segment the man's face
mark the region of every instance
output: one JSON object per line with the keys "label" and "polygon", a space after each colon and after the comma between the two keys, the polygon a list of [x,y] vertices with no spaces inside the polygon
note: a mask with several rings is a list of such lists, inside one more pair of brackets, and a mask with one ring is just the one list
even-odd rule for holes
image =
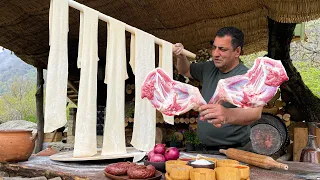
{"label": "man's face", "polygon": [[235,67],[237,66],[239,62],[239,58],[241,50],[241,49],[242,48],[238,47],[234,50],[231,43],[232,39],[232,37],[227,35],[223,37],[215,37],[214,42],[212,49],[212,53],[213,61],[216,67],[220,69],[220,71],[224,72],[225,73],[230,71]]}

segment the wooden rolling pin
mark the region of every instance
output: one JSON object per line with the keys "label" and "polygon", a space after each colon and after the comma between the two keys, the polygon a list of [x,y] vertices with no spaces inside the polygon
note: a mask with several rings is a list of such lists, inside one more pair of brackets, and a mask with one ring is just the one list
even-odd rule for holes
{"label": "wooden rolling pin", "polygon": [[278,168],[286,170],[288,170],[288,165],[280,163],[276,161],[270,157],[269,156],[261,155],[254,153],[237,149],[231,148],[230,148],[226,150],[224,149],[220,149],[219,152],[226,155],[228,158],[236,160],[260,167],[265,169]]}

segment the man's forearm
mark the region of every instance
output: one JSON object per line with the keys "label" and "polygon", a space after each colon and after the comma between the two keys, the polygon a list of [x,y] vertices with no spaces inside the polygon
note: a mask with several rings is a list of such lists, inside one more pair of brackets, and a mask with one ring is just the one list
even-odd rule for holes
{"label": "man's forearm", "polygon": [[247,125],[252,123],[261,118],[261,115],[263,107],[259,107],[257,108],[250,108],[246,109],[242,108],[229,108],[227,109],[228,113],[229,117],[228,115],[227,123],[231,124],[240,125]]}
{"label": "man's forearm", "polygon": [[190,70],[190,63],[186,57],[187,56],[181,55],[183,56],[177,57],[177,69],[179,73],[179,74],[186,75]]}

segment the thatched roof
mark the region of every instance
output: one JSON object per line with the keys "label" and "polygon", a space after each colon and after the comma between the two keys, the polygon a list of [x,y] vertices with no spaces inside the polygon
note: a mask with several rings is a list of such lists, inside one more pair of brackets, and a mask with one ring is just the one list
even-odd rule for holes
{"label": "thatched roof", "polygon": [[[195,53],[198,49],[209,47],[209,41],[212,40],[216,30],[224,26],[235,26],[243,30],[245,34],[245,45],[244,52],[248,53],[260,50],[266,50],[267,44],[267,15],[276,21],[294,23],[315,19],[320,17],[320,0],[256,0],[226,0],[222,1],[210,0],[149,0],[145,1],[129,0],[125,1],[119,0],[78,0],[78,2],[84,4],[105,14],[120,20],[128,24],[153,34],[158,37],[171,42],[182,42],[187,49]],[[11,0],[11,1],[0,1],[0,45],[13,51],[24,61],[35,66],[46,68],[47,60],[49,49],[48,43],[49,9],[50,0]],[[77,52],[79,17],[79,13],[76,9],[70,8],[69,54],[71,63],[76,61]],[[100,21],[99,26],[99,55],[105,58],[106,28],[105,22]]]}

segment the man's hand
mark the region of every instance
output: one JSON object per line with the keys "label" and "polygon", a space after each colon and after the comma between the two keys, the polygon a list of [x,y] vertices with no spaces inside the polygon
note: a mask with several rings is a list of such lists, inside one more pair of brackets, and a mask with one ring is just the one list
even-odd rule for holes
{"label": "man's hand", "polygon": [[173,52],[174,57],[179,58],[183,58],[186,56],[182,54],[183,50],[184,50],[184,46],[180,43],[176,43],[175,45],[174,43]]}
{"label": "man's hand", "polygon": [[227,112],[227,108],[226,108],[219,104],[208,104],[200,106],[199,110],[200,112],[200,120],[205,120],[212,124],[218,128],[222,126],[222,124],[224,124],[228,123]]}
{"label": "man's hand", "polygon": [[207,104],[199,107],[200,116],[200,120],[205,120],[217,127],[221,127],[223,123],[224,124],[244,125],[248,125],[261,118],[261,115],[263,107],[251,108],[226,108],[224,107],[220,104]]}
{"label": "man's hand", "polygon": [[173,49],[173,55],[176,59],[177,57],[177,63],[176,67],[179,73],[189,78],[193,78],[192,77],[190,73],[190,63],[186,56],[183,54],[184,46],[180,43],[175,43]]}

